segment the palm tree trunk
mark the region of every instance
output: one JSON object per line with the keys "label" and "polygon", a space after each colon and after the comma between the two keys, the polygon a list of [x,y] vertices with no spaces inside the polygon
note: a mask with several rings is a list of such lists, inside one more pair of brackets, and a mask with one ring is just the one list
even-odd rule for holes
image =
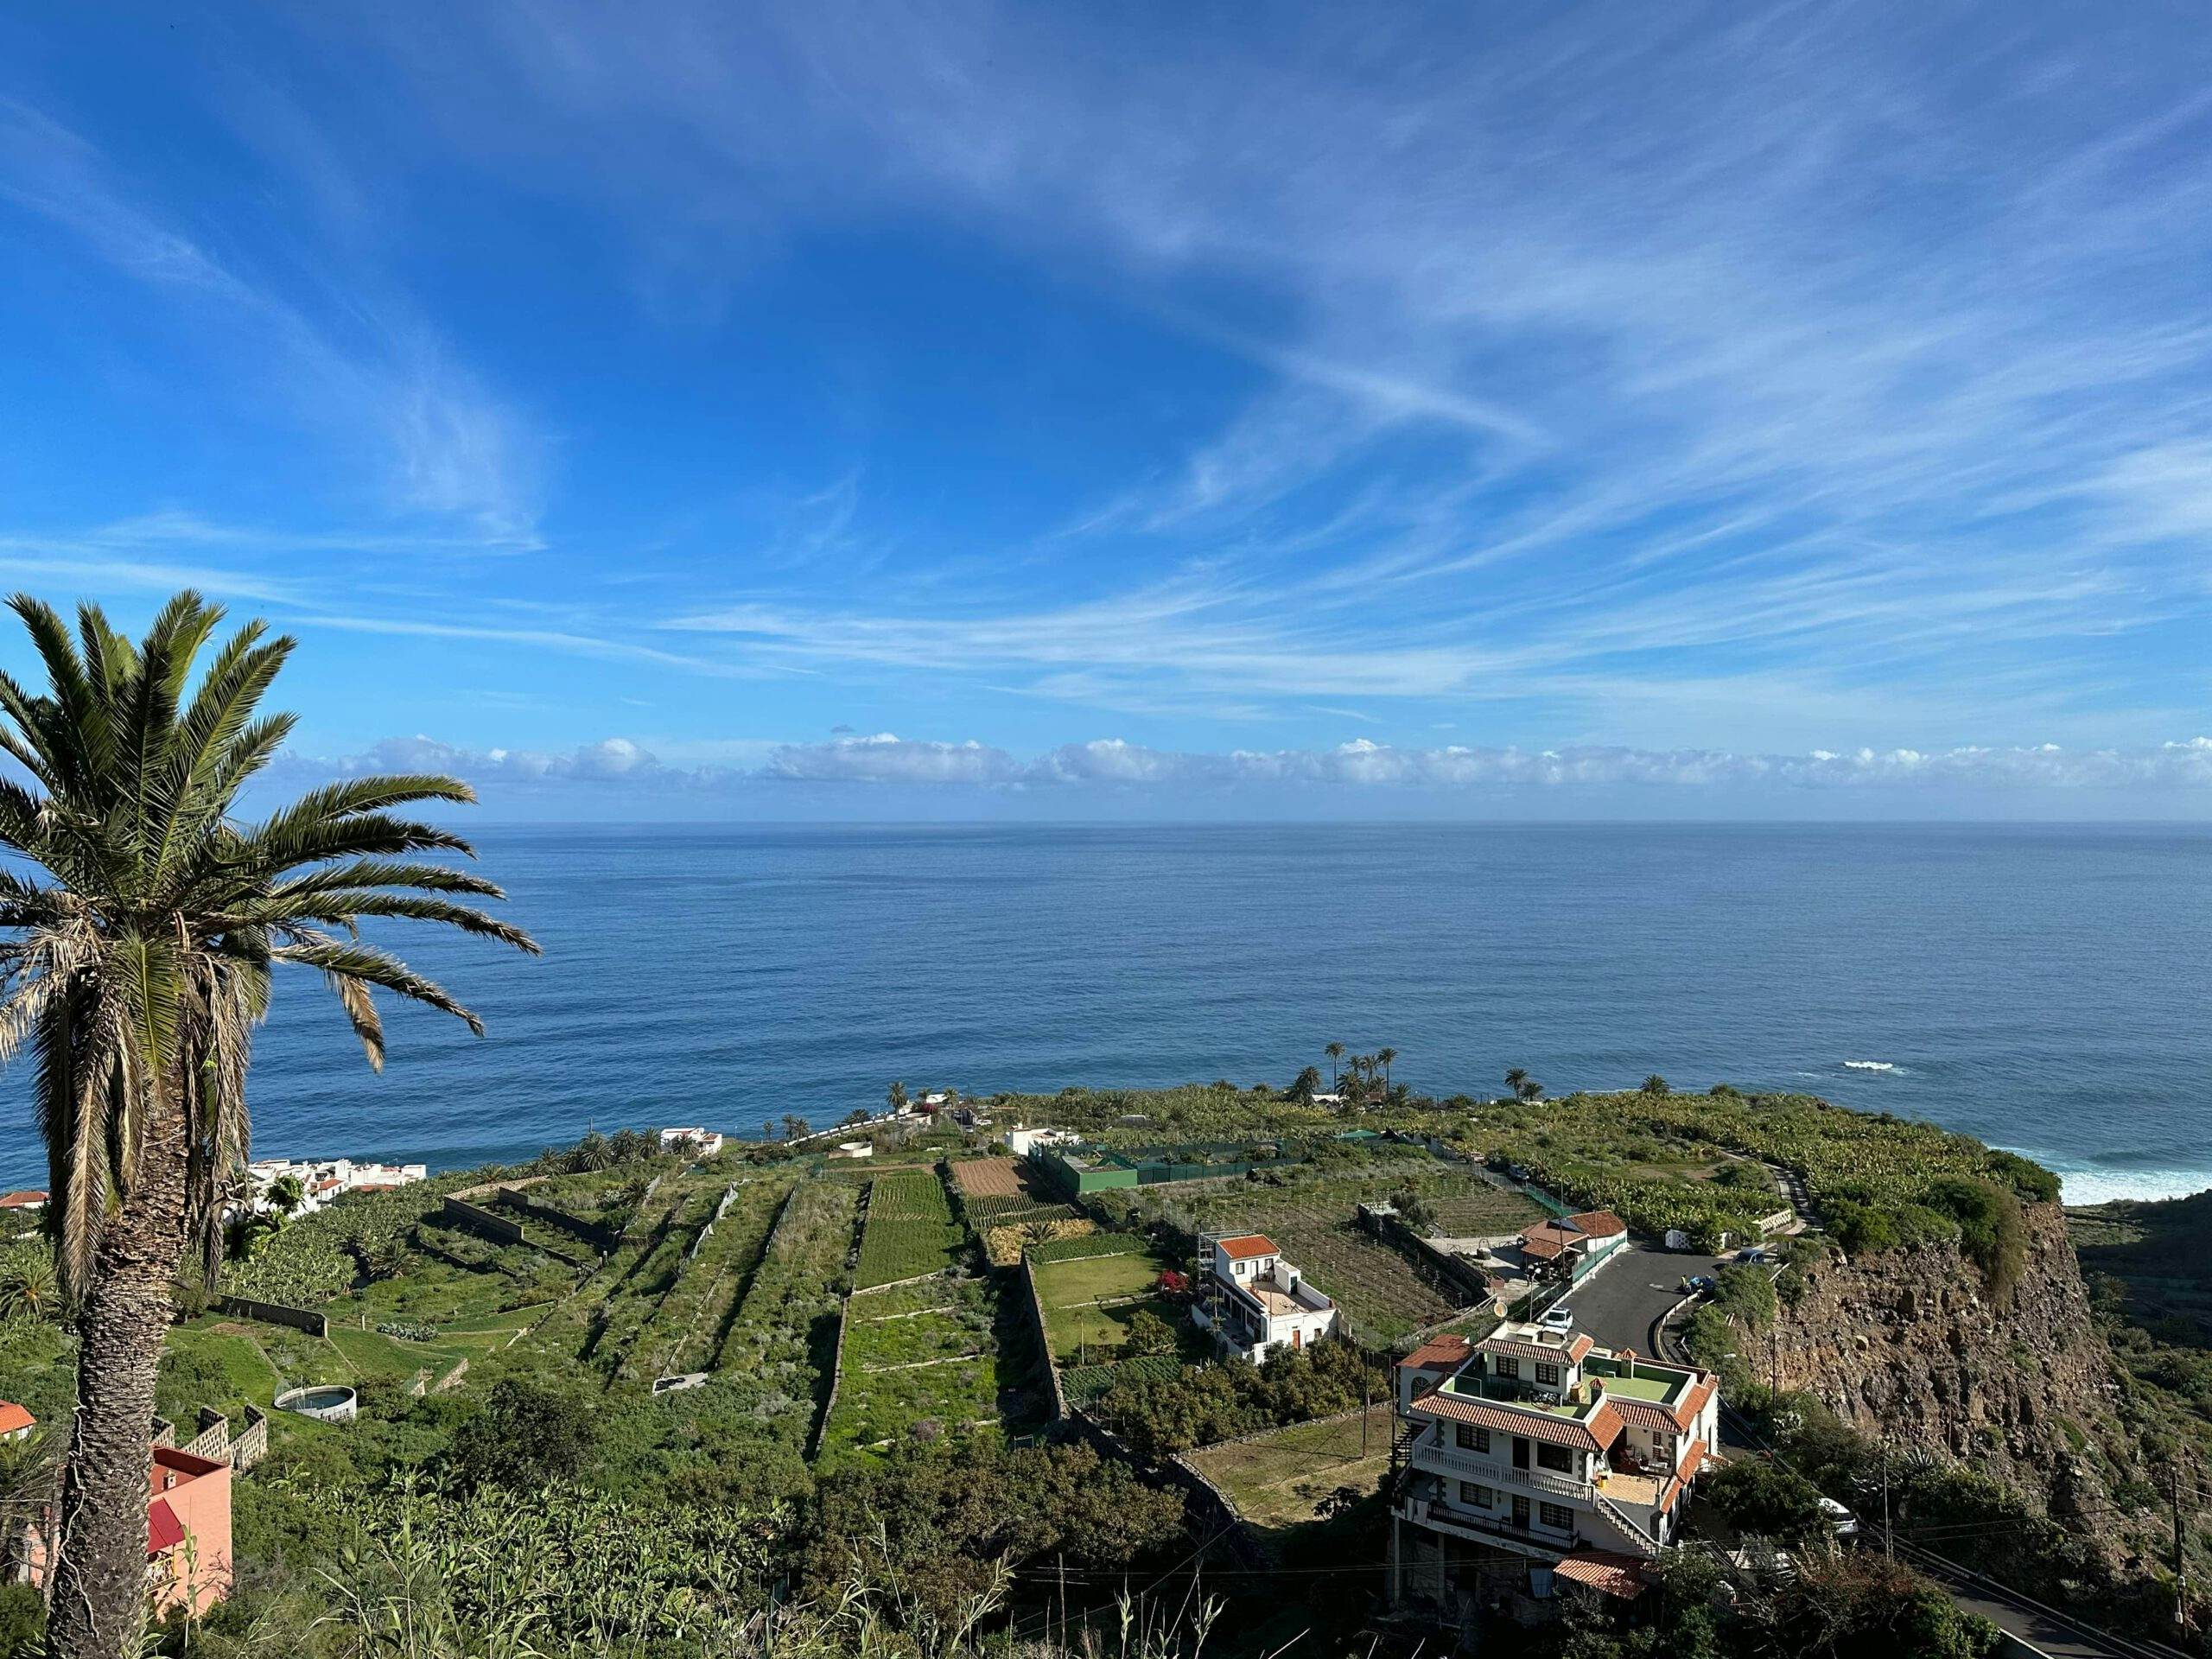
{"label": "palm tree trunk", "polygon": [[104,1228],[90,1289],[80,1314],[77,1401],[62,1487],[59,1553],[51,1578],[49,1639],[55,1659],[118,1659],[141,1625],[146,1588],[149,1453],[159,1357],[173,1311],[172,1289],[187,1243],[183,1114],[165,1102],[148,1129],[134,1189]]}

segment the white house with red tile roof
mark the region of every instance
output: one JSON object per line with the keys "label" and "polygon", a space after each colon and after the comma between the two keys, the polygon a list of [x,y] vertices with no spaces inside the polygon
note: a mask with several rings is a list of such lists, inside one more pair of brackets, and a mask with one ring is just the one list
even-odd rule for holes
{"label": "white house with red tile roof", "polygon": [[1494,1568],[1502,1552],[1562,1570],[1568,1583],[1606,1595],[1634,1595],[1642,1586],[1637,1570],[1674,1539],[1692,1484],[1718,1442],[1719,1389],[1711,1374],[1600,1348],[1586,1334],[1508,1323],[1481,1339],[1439,1337],[1411,1352],[1395,1366],[1399,1425],[1390,1487],[1392,1599],[1433,1598],[1449,1605],[1463,1576],[1470,1592],[1478,1587],[1478,1562]]}
{"label": "white house with red tile roof", "polygon": [[0,1400],[0,1440],[16,1440],[28,1438],[36,1425],[36,1418],[22,1405],[10,1401]]}
{"label": "white house with red tile roof", "polygon": [[1193,1308],[1194,1322],[1212,1331],[1224,1350],[1258,1362],[1277,1349],[1302,1348],[1326,1336],[1334,1327],[1338,1315],[1333,1300],[1306,1281],[1300,1270],[1284,1261],[1277,1246],[1262,1234],[1209,1236],[1201,1242],[1202,1291]]}
{"label": "white house with red tile roof", "polygon": [[0,1212],[34,1212],[43,1210],[50,1195],[43,1190],[16,1190],[0,1196]]}
{"label": "white house with red tile roof", "polygon": [[1620,1217],[1605,1210],[1546,1220],[1522,1231],[1518,1243],[1522,1263],[1533,1278],[1583,1278],[1627,1242],[1627,1227]]}

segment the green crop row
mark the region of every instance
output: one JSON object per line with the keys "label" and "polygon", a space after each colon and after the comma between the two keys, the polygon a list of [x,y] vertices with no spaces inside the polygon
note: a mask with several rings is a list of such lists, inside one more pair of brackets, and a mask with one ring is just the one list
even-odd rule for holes
{"label": "green crop row", "polygon": [[1143,1356],[1114,1363],[1072,1367],[1061,1372],[1062,1391],[1071,1405],[1080,1407],[1090,1403],[1119,1382],[1171,1380],[1185,1368],[1184,1361],[1174,1354]]}
{"label": "green crop row", "polygon": [[1146,1238],[1128,1233],[1095,1233],[1088,1235],[1053,1240],[1031,1246],[1027,1253],[1033,1262],[1040,1264],[1058,1262],[1145,1252],[1150,1248]]}

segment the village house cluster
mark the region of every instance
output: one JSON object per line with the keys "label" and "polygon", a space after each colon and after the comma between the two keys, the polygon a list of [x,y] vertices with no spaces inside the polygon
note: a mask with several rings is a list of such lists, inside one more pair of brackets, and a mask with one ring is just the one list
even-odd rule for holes
{"label": "village house cluster", "polygon": [[293,1213],[303,1215],[314,1212],[345,1192],[387,1191],[428,1179],[427,1165],[417,1163],[397,1165],[339,1158],[325,1160],[257,1160],[248,1165],[251,1210],[259,1214],[272,1208],[271,1192],[278,1182],[289,1177],[298,1184],[301,1196]]}

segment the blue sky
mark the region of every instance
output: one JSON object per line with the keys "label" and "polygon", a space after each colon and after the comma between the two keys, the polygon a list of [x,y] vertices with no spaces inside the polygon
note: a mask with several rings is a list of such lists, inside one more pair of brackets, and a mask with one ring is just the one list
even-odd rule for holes
{"label": "blue sky", "polygon": [[430,759],[474,778],[499,816],[2205,816],[2211,803],[2212,44],[2192,8],[1491,4],[1437,8],[594,5],[18,10],[0,22],[0,582],[143,618],[185,582],[296,632],[297,774]]}

